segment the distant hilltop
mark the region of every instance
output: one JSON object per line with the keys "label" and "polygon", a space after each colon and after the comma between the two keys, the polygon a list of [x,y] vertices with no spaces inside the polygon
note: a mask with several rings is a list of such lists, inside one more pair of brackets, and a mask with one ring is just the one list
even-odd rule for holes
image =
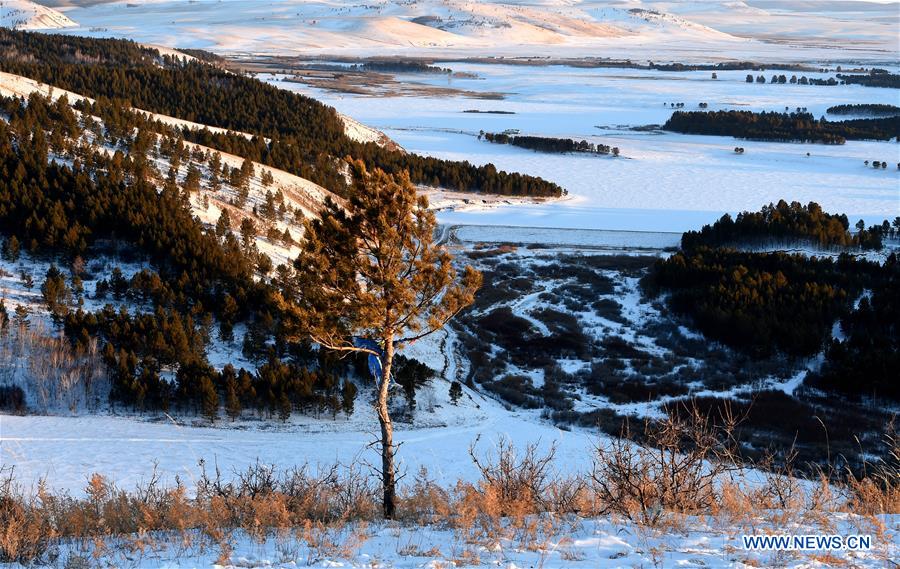
{"label": "distant hilltop", "polygon": [[58,10],[27,0],[0,0],[0,25],[18,30],[45,30],[78,27],[77,23]]}
{"label": "distant hilltop", "polygon": [[684,61],[744,59],[807,61],[839,60],[896,61],[896,35],[900,20],[896,4],[858,2],[793,1],[663,2],[652,0],[599,0],[532,2],[472,2],[461,0],[377,0],[361,3],[344,0],[325,1],[191,0],[128,0],[4,0],[4,26],[22,29],[61,29],[84,35],[123,37],[150,44],[206,49],[222,54],[296,54],[328,56],[517,57],[608,57],[618,59]]}

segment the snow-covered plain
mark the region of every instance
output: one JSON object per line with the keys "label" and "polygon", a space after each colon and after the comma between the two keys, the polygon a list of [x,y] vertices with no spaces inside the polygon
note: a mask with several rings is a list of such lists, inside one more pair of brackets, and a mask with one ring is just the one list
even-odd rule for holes
{"label": "snow-covered plain", "polygon": [[[708,71],[670,72],[623,69],[585,69],[562,66],[533,67],[453,62],[446,65],[475,78],[421,75],[399,75],[400,80],[457,88],[468,92],[505,94],[503,99],[448,97],[369,96],[335,92],[283,80],[281,76],[262,76],[280,86],[311,95],[386,133],[409,151],[481,164],[491,162],[499,168],[536,175],[558,183],[570,192],[567,199],[536,204],[493,204],[488,208],[466,207],[439,214],[443,223],[464,224],[682,232],[713,221],[723,214],[755,209],[777,200],[817,202],[826,210],[874,223],[900,214],[900,171],[893,165],[900,161],[900,146],[895,142],[851,141],[839,146],[754,141],[631,129],[663,123],[673,113],[671,103],[684,103],[684,110],[697,110],[702,101],[711,109],[783,111],[804,107],[816,117],[825,115],[827,107],[843,103],[898,103],[896,90],[847,85],[829,86],[745,83],[746,71],[719,71],[715,80]],[[477,140],[478,131],[500,132],[516,128],[520,133],[584,139],[621,148],[621,157],[546,154]],[[893,166],[883,171],[864,166],[866,160],[886,161]],[[786,72],[811,77],[828,77],[834,73]],[[516,114],[469,113],[465,110],[504,111]],[[735,154],[734,146],[746,148],[745,154]],[[750,72],[770,77],[774,72]]]}

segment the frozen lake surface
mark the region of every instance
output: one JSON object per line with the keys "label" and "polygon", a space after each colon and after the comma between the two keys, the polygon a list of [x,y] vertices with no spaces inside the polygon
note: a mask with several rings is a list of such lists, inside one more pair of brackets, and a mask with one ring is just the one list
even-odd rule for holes
{"label": "frozen lake surface", "polygon": [[[387,133],[409,151],[480,164],[493,162],[498,168],[532,174],[557,182],[569,191],[568,199],[556,202],[440,213],[444,223],[679,232],[707,223],[726,213],[753,210],[778,199],[819,202],[826,211],[845,213],[853,220],[864,217],[869,223],[900,215],[900,147],[896,142],[850,141],[840,146],[749,141],[730,138],[631,130],[635,127],[663,124],[673,111],[671,103],[684,103],[683,110],[698,110],[702,101],[710,110],[729,109],[780,111],[805,107],[818,118],[829,106],[846,103],[899,103],[896,90],[847,85],[829,86],[745,83],[747,71],[720,71],[715,81],[707,71],[667,72],[627,69],[585,69],[559,66],[531,67],[497,64],[441,63],[455,70],[476,75],[476,79],[437,75],[400,75],[397,79],[481,93],[504,93],[502,100],[457,96],[366,96],[329,91],[266,76],[280,86],[305,93],[336,107],[339,111]],[[621,148],[622,157],[546,154],[477,140],[478,131],[498,132],[517,128],[521,133],[584,139]],[[865,160],[887,161],[893,167],[880,171],[864,165]],[[834,73],[796,72],[796,76],[829,77]],[[464,110],[505,111],[515,114],[468,113]],[[735,145],[747,149],[741,156],[733,152]],[[791,72],[752,72],[766,76]]]}
{"label": "frozen lake surface", "polygon": [[652,251],[656,253],[660,250],[680,246],[681,233],[664,232],[567,229],[554,229],[537,227],[460,225],[452,227],[453,234],[456,241],[469,244],[486,242],[501,243],[508,243],[516,245],[576,246],[582,249],[619,252],[636,251]]}

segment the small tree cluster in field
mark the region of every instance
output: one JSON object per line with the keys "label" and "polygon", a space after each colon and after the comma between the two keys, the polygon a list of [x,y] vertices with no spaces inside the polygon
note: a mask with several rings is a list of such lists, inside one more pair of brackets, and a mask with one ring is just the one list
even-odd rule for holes
{"label": "small tree cluster in field", "polygon": [[[769,84],[787,84],[814,85],[827,86],[842,85],[846,83],[843,79],[839,80],[832,78],[825,79],[813,78],[808,78],[805,76],[797,77],[797,75],[792,75],[789,80],[785,74],[772,75]],[[751,74],[747,74],[745,81],[747,83],[753,83],[754,81],[759,84],[764,84],[767,82],[765,76],[761,74],[755,77]]]}
{"label": "small tree cluster in field", "polygon": [[577,141],[572,139],[521,135],[513,135],[502,133],[493,133],[481,131],[478,136],[479,140],[483,138],[489,142],[500,144],[509,144],[538,151],[562,153],[573,152],[619,156],[620,148],[607,145],[593,143],[586,140]]}
{"label": "small tree cluster in field", "polygon": [[817,119],[809,113],[803,112],[790,113],[723,110],[719,111],[675,111],[665,124],[662,129],[687,134],[700,134],[724,136],[761,140],[812,142],[831,144],[842,144],[847,140],[889,140],[896,137],[900,124],[900,116],[892,117],[855,119],[833,122],[823,118]]}
{"label": "small tree cluster in field", "polygon": [[884,69],[874,68],[867,73],[841,74],[837,75],[841,79],[841,83],[854,84],[871,87],[894,88],[900,88],[900,74],[892,73]]}
{"label": "small tree cluster in field", "polygon": [[735,147],[734,149],[734,153],[737,154],[743,154],[745,151],[746,150],[742,147]]}
{"label": "small tree cluster in field", "polygon": [[842,104],[829,107],[825,110],[828,114],[843,115],[859,115],[882,116],[894,116],[900,114],[900,107],[889,104]]}

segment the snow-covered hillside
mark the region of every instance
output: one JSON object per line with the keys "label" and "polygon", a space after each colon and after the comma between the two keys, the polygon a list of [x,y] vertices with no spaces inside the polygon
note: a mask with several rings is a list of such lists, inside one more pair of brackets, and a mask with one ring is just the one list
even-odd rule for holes
{"label": "snow-covered hillside", "polygon": [[[186,157],[174,170],[175,181],[184,188],[192,171],[200,173],[199,186],[190,195],[189,202],[194,216],[211,232],[220,225],[224,213],[234,235],[242,239],[242,222],[249,220],[253,229],[246,245],[268,257],[274,267],[291,262],[298,252],[298,244],[303,234],[303,220],[315,216],[327,198],[338,199],[331,192],[308,180],[253,161],[244,189],[236,187],[225,171],[238,172],[245,166],[244,158],[183,140]],[[23,308],[30,327],[29,339],[35,339],[34,346],[19,349],[21,355],[12,357],[17,363],[0,374],[4,384],[22,384],[36,408],[46,411],[95,408],[94,393],[105,402],[107,385],[96,383],[82,394],[59,391],[45,392],[34,382],[37,349],[56,349],[51,345],[43,345],[40,339],[45,332],[58,330],[41,295],[39,284],[52,265],[65,266],[67,260],[50,256],[34,256],[24,251],[18,259],[0,261],[0,298],[10,313]],[[98,310],[106,304],[129,310],[141,309],[140,303],[118,299],[114,302],[98,289],[101,281],[110,281],[114,272],[128,280],[150,265],[143,261],[132,261],[112,252],[95,254],[86,265],[84,287],[72,298],[76,305],[88,310]],[[0,72],[0,96],[27,98],[33,93],[56,100],[65,96],[70,104],[92,99],[20,76]],[[247,330],[238,325],[233,342],[214,342],[208,349],[209,360],[220,368],[227,363],[253,367],[241,354],[240,342]],[[172,160],[159,151],[166,142],[159,136],[151,154],[152,176],[160,189],[171,174]],[[204,125],[135,109],[149,118],[175,128],[203,129]],[[111,155],[124,148],[108,142],[97,143],[95,134],[86,129],[79,141]],[[51,160],[70,164],[75,155],[51,155]],[[12,342],[0,342],[0,352],[12,347]],[[96,117],[91,117],[102,131],[104,123]]]}
{"label": "snow-covered hillside", "polygon": [[382,132],[366,125],[358,121],[347,115],[338,114],[343,122],[347,136],[353,140],[360,142],[374,142],[381,146],[385,146],[391,148],[400,149],[399,145]]}
{"label": "snow-covered hillside", "polygon": [[[268,238],[265,233],[266,228],[275,229],[282,234],[288,231],[294,240],[302,236],[302,218],[316,215],[320,207],[328,197],[335,197],[331,192],[310,181],[292,174],[254,162],[253,169],[256,174],[250,181],[249,192],[243,207],[234,207],[235,189],[225,184],[217,191],[198,194],[192,197],[191,204],[197,217],[207,225],[214,226],[223,211],[228,211],[234,228],[238,228],[245,217],[253,219],[259,231],[256,241],[257,248],[268,255],[276,265],[289,262],[297,253],[296,244],[288,241],[279,241]],[[21,76],[0,72],[0,95],[26,98],[33,92],[56,99],[65,95],[72,104],[80,100],[94,101],[87,97],[47,85]],[[285,207],[298,214],[272,223],[266,222],[256,213],[266,202],[268,192],[283,196]],[[213,132],[227,132],[222,129],[146,111],[140,111],[153,119],[177,128],[207,129]],[[348,122],[348,130],[353,130],[374,140],[382,141],[387,138],[378,138],[373,134],[378,132],[355,121]],[[241,156],[220,152],[221,165],[239,169],[245,160]],[[196,152],[207,154],[217,151],[198,144],[185,142],[185,146]],[[168,163],[158,163],[159,175],[164,176]],[[271,183],[263,183],[266,172],[272,175]],[[179,174],[184,177],[187,173],[187,164]]]}
{"label": "snow-covered hillside", "polygon": [[77,23],[58,11],[28,0],[3,0],[0,4],[0,26],[23,30],[44,30],[77,27]]}
{"label": "snow-covered hillside", "polygon": [[[752,58],[780,60],[800,57],[890,59],[896,50],[897,10],[890,7],[830,10],[828,2],[819,2],[814,13],[805,2],[785,2],[762,9],[740,2],[679,2],[603,0],[532,2],[470,2],[463,0],[379,0],[365,3],[285,0],[264,3],[253,0],[234,0],[224,3],[214,0],[136,2],[123,0],[44,2],[57,5],[81,25],[77,33],[131,38],[138,41],[234,53],[384,55],[530,56],[547,55],[570,57],[598,56],[666,60],[710,60]],[[852,40],[860,45],[845,45]]]}

